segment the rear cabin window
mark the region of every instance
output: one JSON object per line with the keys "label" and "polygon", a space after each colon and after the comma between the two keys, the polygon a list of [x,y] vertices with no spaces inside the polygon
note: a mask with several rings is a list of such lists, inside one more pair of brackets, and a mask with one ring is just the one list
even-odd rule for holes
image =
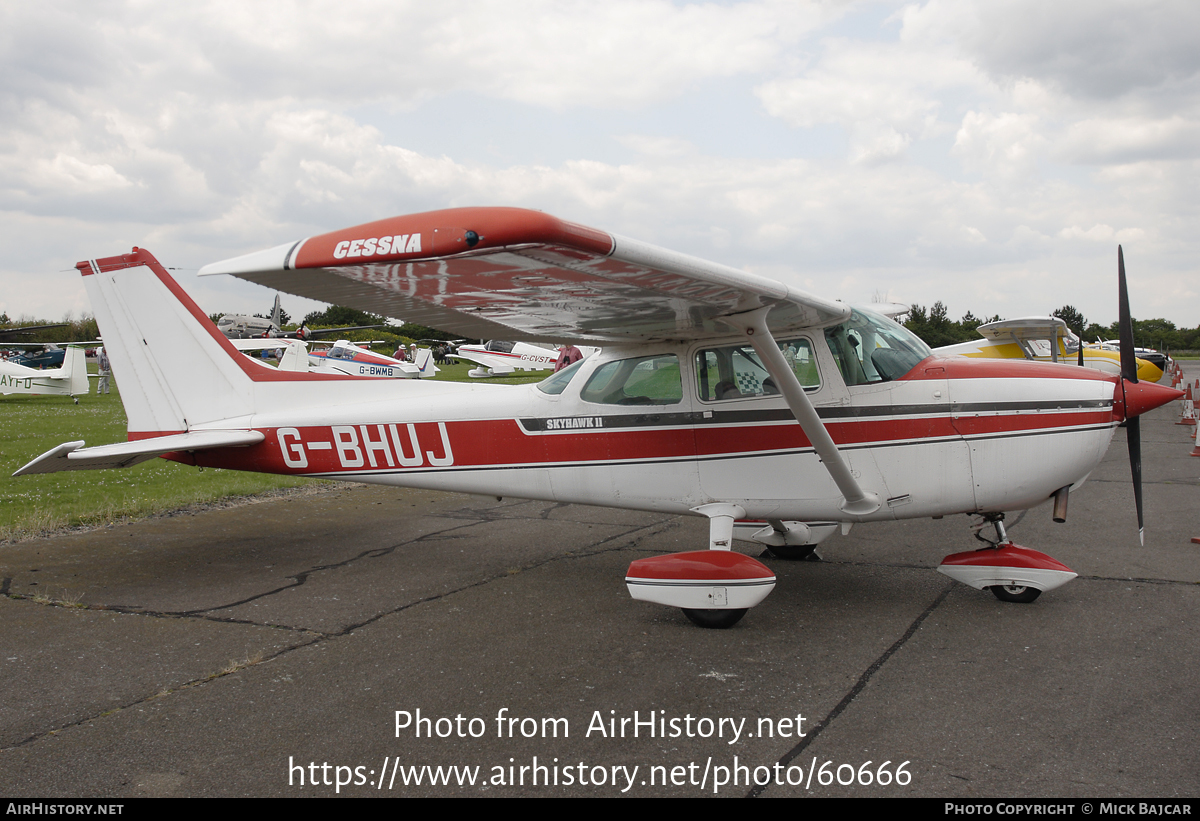
{"label": "rear cabin window", "polygon": [[[781,393],[751,345],[735,345],[701,350],[696,356],[697,387],[700,398],[705,401],[719,401],[777,395]],[[812,390],[820,387],[820,377],[811,344],[805,337],[778,343],[780,350],[799,382],[805,389]]]}
{"label": "rear cabin window", "polygon": [[682,384],[678,358],[672,354],[618,360],[604,364],[595,371],[581,392],[580,397],[585,401],[599,404],[620,405],[665,405],[679,403],[682,399]]}

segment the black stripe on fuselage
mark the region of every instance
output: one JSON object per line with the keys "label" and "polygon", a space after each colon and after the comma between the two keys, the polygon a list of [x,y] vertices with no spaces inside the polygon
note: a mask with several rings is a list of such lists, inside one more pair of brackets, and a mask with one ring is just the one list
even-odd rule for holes
{"label": "black stripe on fuselage", "polygon": [[[654,427],[670,427],[788,422],[796,420],[791,410],[786,408],[773,408],[650,413],[577,415],[568,417],[523,418],[516,420],[527,433]],[[1008,413],[1053,411],[1058,412],[1111,409],[1112,399],[1099,400],[1078,400],[1070,403],[1038,401],[894,405],[816,407],[819,418],[833,421],[869,418]],[[599,424],[587,420],[600,420]]]}

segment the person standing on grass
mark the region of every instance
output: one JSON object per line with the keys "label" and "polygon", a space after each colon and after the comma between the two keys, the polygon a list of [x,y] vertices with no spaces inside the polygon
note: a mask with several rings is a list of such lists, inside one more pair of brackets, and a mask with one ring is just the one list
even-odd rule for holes
{"label": "person standing on grass", "polygon": [[99,380],[97,384],[97,395],[102,394],[108,394],[110,390],[109,381],[111,372],[109,358],[105,349],[101,347],[98,353],[98,368]]}

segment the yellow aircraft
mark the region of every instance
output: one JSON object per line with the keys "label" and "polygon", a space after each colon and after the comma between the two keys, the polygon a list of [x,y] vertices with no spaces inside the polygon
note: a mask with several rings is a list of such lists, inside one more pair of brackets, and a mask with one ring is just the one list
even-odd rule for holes
{"label": "yellow aircraft", "polygon": [[[1080,340],[1061,319],[1046,316],[1019,318],[988,323],[977,327],[981,339],[941,347],[933,350],[938,355],[954,354],[980,358],[1014,358],[1075,364],[1079,361]],[[1113,374],[1121,374],[1119,351],[1083,346],[1083,365]],[[1157,382],[1163,377],[1164,371],[1151,362],[1137,358],[1137,376],[1139,381]]]}

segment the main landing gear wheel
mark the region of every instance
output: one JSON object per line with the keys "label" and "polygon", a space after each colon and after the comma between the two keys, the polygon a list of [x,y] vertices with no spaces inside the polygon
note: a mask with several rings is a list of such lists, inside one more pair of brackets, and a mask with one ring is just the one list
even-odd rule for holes
{"label": "main landing gear wheel", "polygon": [[777,558],[789,561],[814,561],[818,560],[814,556],[817,546],[815,545],[786,545],[784,546],[771,546],[768,548],[771,554]]}
{"label": "main landing gear wheel", "polygon": [[1042,590],[1032,587],[1020,585],[996,585],[989,588],[999,601],[1014,603],[1029,603],[1035,601],[1039,596]]}
{"label": "main landing gear wheel", "polygon": [[726,629],[735,625],[746,613],[749,608],[735,609],[691,609],[683,608],[682,611],[691,622],[700,627],[716,629]]}

